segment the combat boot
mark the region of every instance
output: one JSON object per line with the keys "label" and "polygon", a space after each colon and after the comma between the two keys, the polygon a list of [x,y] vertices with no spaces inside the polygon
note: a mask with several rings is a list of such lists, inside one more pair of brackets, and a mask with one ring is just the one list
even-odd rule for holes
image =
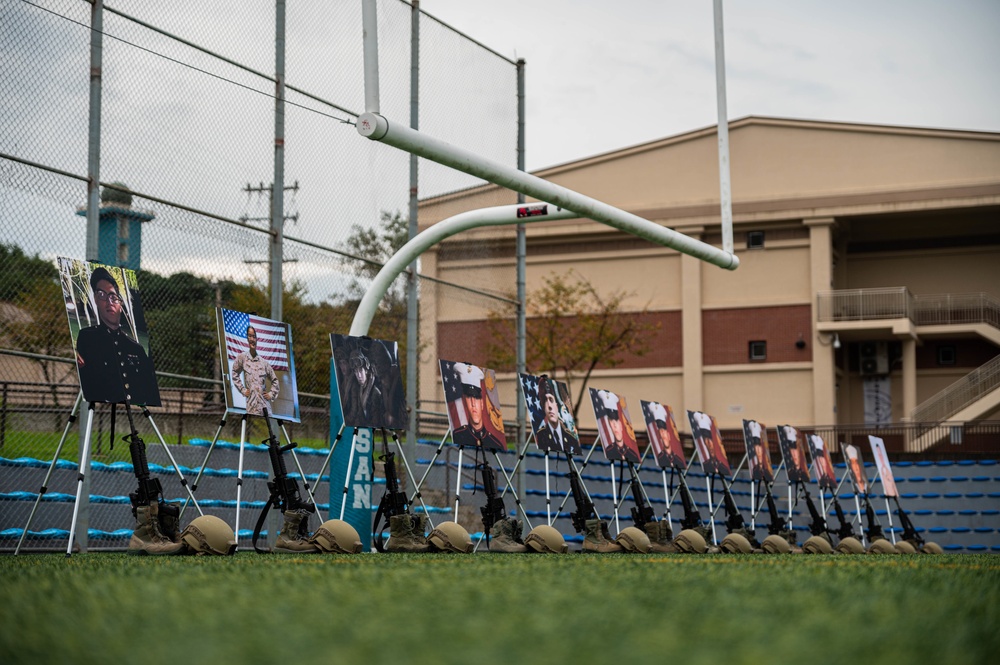
{"label": "combat boot", "polygon": [[180,543],[180,509],[177,503],[164,502],[158,505],[160,530],[171,542]]}
{"label": "combat boot", "polygon": [[161,532],[159,517],[159,504],[155,501],[149,505],[134,505],[133,510],[136,520],[136,524],[128,546],[128,553],[142,555],[172,555],[181,553],[183,546],[180,542],[176,543]]}
{"label": "combat boot", "polygon": [[583,552],[606,553],[621,552],[625,549],[620,545],[614,542],[610,537],[607,522],[599,519],[591,519],[586,521],[586,531],[582,548]]}
{"label": "combat boot", "polygon": [[672,542],[673,538],[672,531],[669,525],[666,521],[651,522],[645,523],[645,531],[650,540],[650,552],[665,553],[676,553],[680,550]]}
{"label": "combat boot", "polygon": [[413,516],[405,514],[390,516],[390,538],[385,547],[387,552],[402,552],[417,553],[430,551],[430,546],[426,537],[425,526],[427,522],[426,516]]}
{"label": "combat boot", "polygon": [[277,536],[273,551],[279,553],[303,554],[318,553],[322,550],[314,543],[309,541],[308,536],[302,532],[311,511],[301,509],[287,510],[283,513],[284,517],[284,523]]}
{"label": "combat boot", "polygon": [[504,518],[496,522],[491,529],[489,551],[494,552],[519,553],[528,552],[527,547],[523,542],[521,536],[523,525],[522,521],[512,518]]}

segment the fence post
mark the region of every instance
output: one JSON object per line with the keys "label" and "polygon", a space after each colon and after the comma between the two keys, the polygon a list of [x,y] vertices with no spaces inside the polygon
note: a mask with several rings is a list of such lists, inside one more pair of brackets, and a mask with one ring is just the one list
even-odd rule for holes
{"label": "fence post", "polygon": [[6,427],[7,419],[8,383],[9,382],[3,381],[2,396],[0,396],[0,450],[2,450],[5,444]]}
{"label": "fence post", "polygon": [[184,389],[180,389],[180,394],[178,414],[178,425],[177,444],[182,445],[183,420],[185,399],[184,401],[185,393]]}

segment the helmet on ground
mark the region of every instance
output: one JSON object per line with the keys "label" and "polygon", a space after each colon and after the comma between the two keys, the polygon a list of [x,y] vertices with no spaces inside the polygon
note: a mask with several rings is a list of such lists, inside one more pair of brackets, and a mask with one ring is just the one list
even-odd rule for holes
{"label": "helmet on ground", "polygon": [[787,539],[782,536],[775,534],[771,534],[765,538],[761,546],[765,553],[774,554],[786,554],[791,552],[791,546]]}
{"label": "helmet on ground", "polygon": [[925,542],[920,550],[922,553],[929,554],[943,554],[944,552],[942,547],[936,543],[932,542]]}
{"label": "helmet on ground", "polygon": [[897,550],[891,542],[883,538],[878,538],[871,542],[867,550],[867,554],[898,554]]}
{"label": "helmet on ground", "polygon": [[838,552],[842,554],[863,554],[865,551],[863,546],[859,540],[853,537],[849,536],[844,538],[840,541],[835,549]]}
{"label": "helmet on ground", "polygon": [[915,554],[917,551],[916,547],[910,542],[905,540],[901,540],[895,543],[895,548],[899,554]]}
{"label": "helmet on ground", "polygon": [[707,544],[704,537],[697,531],[693,529],[685,529],[675,538],[673,542],[680,552],[702,554],[707,551]]}
{"label": "helmet on ground", "polygon": [[542,553],[566,553],[569,549],[561,533],[553,527],[548,525],[539,525],[531,530],[524,540],[525,545],[532,551]]}
{"label": "helmet on ground", "polygon": [[437,527],[433,529],[428,537],[428,541],[439,551],[444,551],[464,553],[468,553],[472,551],[473,547],[470,536],[467,530],[456,522],[450,521],[440,523]]}
{"label": "helmet on ground", "polygon": [[643,531],[634,526],[630,526],[621,530],[615,540],[626,552],[639,553],[648,553],[651,547],[651,543],[648,535]]}
{"label": "helmet on ground", "polygon": [[213,515],[201,515],[193,520],[183,531],[179,536],[187,549],[197,554],[214,555],[230,555],[236,552],[237,542],[233,529],[223,520]]}
{"label": "helmet on ground", "polygon": [[324,553],[337,553],[350,554],[362,552],[363,548],[359,535],[355,528],[345,521],[338,519],[330,519],[322,524],[316,531],[310,540]]}
{"label": "helmet on ground", "polygon": [[720,548],[722,552],[731,554],[736,553],[748,554],[753,551],[753,547],[747,538],[741,534],[737,533],[729,533],[720,544]]}
{"label": "helmet on ground", "polygon": [[807,539],[803,545],[803,552],[807,554],[830,554],[834,552],[832,545],[829,540],[821,535],[815,535]]}

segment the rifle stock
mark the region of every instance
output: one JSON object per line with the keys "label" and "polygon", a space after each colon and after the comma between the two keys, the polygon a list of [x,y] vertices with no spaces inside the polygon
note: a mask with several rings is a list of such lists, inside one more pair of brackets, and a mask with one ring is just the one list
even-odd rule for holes
{"label": "rifle stock", "polygon": [[566,456],[569,466],[569,472],[571,491],[577,510],[571,514],[572,523],[578,533],[582,533],[586,528],[586,522],[597,517],[595,506],[584,491],[579,473],[570,455],[566,452]]}
{"label": "rifle stock", "polygon": [[480,466],[481,473],[483,481],[484,492],[486,495],[486,504],[480,509],[482,516],[485,534],[490,534],[493,525],[497,522],[506,518],[505,506],[502,500],[498,495],[497,490],[495,472],[489,464],[484,461]]}

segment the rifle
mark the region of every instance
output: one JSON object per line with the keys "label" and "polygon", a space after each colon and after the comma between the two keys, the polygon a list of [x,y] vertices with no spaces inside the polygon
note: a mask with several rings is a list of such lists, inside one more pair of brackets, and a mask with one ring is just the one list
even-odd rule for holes
{"label": "rifle", "polygon": [[681,520],[682,529],[694,529],[701,525],[702,519],[694,503],[684,476],[683,474],[679,474],[680,492],[682,504],[684,512],[684,516]]}
{"label": "rifle", "polygon": [[484,490],[486,497],[486,503],[481,509],[482,518],[488,544],[492,526],[497,522],[507,518],[503,500],[497,495],[497,490],[495,472],[485,460],[479,467],[481,471]]}
{"label": "rifle", "polygon": [[146,453],[146,447],[135,428],[129,404],[126,402],[126,412],[130,426],[130,433],[124,436],[123,440],[128,441],[134,472],[138,482],[137,492],[128,494],[133,506],[147,506],[158,500],[163,491],[159,478],[151,478]]}
{"label": "rifle", "polygon": [[828,532],[827,522],[817,509],[808,491],[803,487],[803,492],[810,515],[811,519],[809,528],[812,535],[821,535]]}
{"label": "rifle", "polygon": [[389,518],[398,515],[408,514],[408,500],[406,494],[399,489],[399,482],[394,461],[395,453],[389,451],[384,429],[382,429],[382,436],[383,452],[380,458],[384,463],[386,483],[386,490],[381,499],[375,516],[376,534],[374,540],[377,551],[384,552],[384,539],[382,534],[385,526],[389,524]]}
{"label": "rifle", "polygon": [[726,514],[726,524],[727,530],[731,533],[738,530],[745,530],[745,523],[743,518],[737,507],[724,478],[723,479],[724,506]]}
{"label": "rifle", "polygon": [[646,501],[639,479],[632,462],[628,462],[628,466],[631,478],[630,489],[636,506],[631,509],[631,514],[634,525],[640,530],[644,530],[647,523],[654,521],[654,510]]}
{"label": "rifle", "polygon": [[878,539],[884,538],[881,526],[877,521],[875,513],[867,494],[864,497],[866,515],[868,526],[866,530],[866,535],[870,543]]}
{"label": "rifle", "polygon": [[840,525],[836,532],[837,538],[842,539],[853,535],[853,530],[846,518],[843,510],[835,493],[832,498],[835,511]]}
{"label": "rifle", "polygon": [[900,505],[897,497],[893,497],[897,510],[901,525],[903,529],[902,540],[907,541],[915,542],[922,546],[924,545],[924,540],[917,532],[907,514]]}
{"label": "rifle", "polygon": [[586,528],[586,521],[598,518],[597,513],[594,505],[583,488],[580,476],[570,454],[566,452],[566,456],[569,466],[569,476],[571,491],[577,510],[571,514],[572,523],[578,533],[582,533]]}
{"label": "rifle", "polygon": [[[770,519],[770,523],[768,527],[768,531],[769,535],[781,535],[784,530],[782,527],[782,521],[777,510],[770,484],[765,485],[766,499]],[[807,498],[808,501],[808,493]]]}
{"label": "rifle", "polygon": [[[297,480],[289,476],[282,456],[284,452],[296,448],[297,444],[293,442],[282,447],[273,431],[266,407],[262,413],[268,432],[268,438],[262,442],[268,444],[268,452],[274,476],[267,484],[270,494],[267,502],[257,522],[253,535],[253,546],[256,551],[263,553],[256,545],[265,518],[269,508],[273,507],[283,513],[292,510],[304,510],[311,514],[315,512],[315,505],[303,500],[300,495]],[[308,514],[300,523],[299,529],[303,536],[308,534]]]}

